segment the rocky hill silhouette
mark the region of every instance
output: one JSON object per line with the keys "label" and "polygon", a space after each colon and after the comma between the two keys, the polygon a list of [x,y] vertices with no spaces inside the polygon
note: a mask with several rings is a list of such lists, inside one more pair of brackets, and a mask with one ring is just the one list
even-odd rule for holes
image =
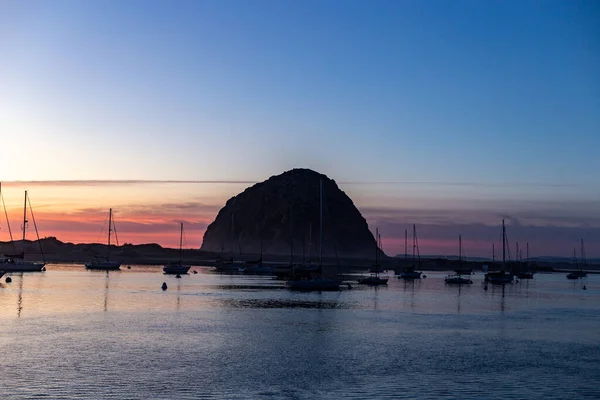
{"label": "rocky hill silhouette", "polygon": [[316,259],[319,251],[319,192],[320,182],[323,182],[323,253],[325,257],[375,258],[376,245],[374,236],[370,231],[366,221],[352,201],[337,185],[335,181],[322,174],[309,169],[293,169],[254,185],[228,200],[215,219],[208,227],[205,233],[201,251],[222,252],[225,258],[246,259],[250,253],[257,254],[262,250],[263,254],[291,254],[293,245],[294,258],[298,261],[301,257]]}

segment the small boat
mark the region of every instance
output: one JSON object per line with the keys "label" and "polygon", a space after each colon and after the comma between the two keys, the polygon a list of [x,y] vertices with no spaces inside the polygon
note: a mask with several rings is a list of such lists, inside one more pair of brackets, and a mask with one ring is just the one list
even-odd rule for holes
{"label": "small boat", "polygon": [[[4,258],[0,259],[0,270],[7,272],[38,272],[45,271],[45,262],[40,262],[24,261],[25,254],[24,250],[19,253],[11,254],[5,254]],[[25,191],[23,222],[23,237],[22,235],[23,246],[25,246],[26,240],[26,232],[28,224],[27,213],[28,204],[32,217],[42,257],[44,259],[44,252],[40,242],[34,215],[30,200],[29,201],[27,191]],[[11,243],[13,243],[12,234],[10,231],[10,225],[8,225],[11,238]],[[2,197],[2,202],[4,203],[3,197],[1,195],[1,186],[0,188],[0,197]],[[6,213],[6,209],[4,205],[5,213]]]}
{"label": "small boat", "polygon": [[215,261],[214,270],[217,272],[242,272],[245,267],[244,263],[234,261],[233,258],[227,259],[223,259],[221,258]]}
{"label": "small boat", "polygon": [[468,276],[472,272],[470,268],[463,267],[462,262],[462,238],[459,234],[459,259],[460,267],[455,269],[456,275],[450,275],[445,278],[445,284],[456,284],[460,285],[465,284],[471,284],[474,282],[469,278],[463,277],[461,273],[463,271],[467,271]]}
{"label": "small boat", "polygon": [[458,285],[467,284],[471,284],[474,282],[469,278],[467,278],[462,276],[458,274],[454,275],[450,275],[445,278],[445,283],[450,284],[460,284]]}
{"label": "small boat", "polygon": [[520,271],[515,274],[519,279],[533,279],[534,271],[529,270],[529,243],[527,243],[527,254],[526,265],[525,269]]}
{"label": "small boat", "polygon": [[174,263],[169,263],[163,267],[163,272],[166,274],[187,274],[191,266],[182,264],[182,256],[183,248],[182,250],[183,238],[183,221],[180,224],[180,242],[179,257],[179,261]]}
{"label": "small boat", "polygon": [[372,286],[387,285],[389,278],[387,277],[380,277],[379,274],[382,270],[379,259],[380,253],[379,255],[381,244],[380,236],[376,228],[376,243],[375,264],[373,268],[370,268],[372,272],[370,276],[359,279],[358,282],[360,284],[368,285]]}
{"label": "small boat", "polygon": [[[581,259],[580,268],[578,271],[574,271],[570,273],[567,275],[567,279],[573,280],[580,279],[587,277],[587,272],[583,269],[586,263],[586,259],[585,254],[583,239],[581,239]],[[576,250],[574,249],[573,251],[575,268],[576,267],[577,269],[578,263],[576,255]]]}
{"label": "small boat", "polygon": [[322,261],[323,245],[323,184],[321,179],[320,184],[320,227],[319,266],[317,270],[317,274],[311,274],[311,276],[303,279],[294,273],[295,268],[292,269],[292,279],[286,282],[286,287],[294,291],[339,291],[341,282],[336,279],[328,279],[323,276],[323,265]]}
{"label": "small boat", "polygon": [[[110,208],[109,211],[108,227],[107,252],[107,257],[94,257],[91,262],[85,263],[85,269],[96,270],[119,270],[121,265],[120,262],[110,260],[111,234],[114,228],[115,232],[116,237],[116,229],[114,226],[114,221],[112,217],[112,208]],[[118,238],[117,240],[117,246],[118,244]]]}
{"label": "small boat", "polygon": [[418,240],[416,232],[416,225],[413,224],[413,256],[412,254],[413,265],[409,266],[405,266],[402,272],[400,273],[399,278],[400,279],[408,280],[421,279],[422,271],[417,271],[414,263],[416,258],[419,267],[420,265],[420,255],[418,245]]}
{"label": "small boat", "polygon": [[514,277],[512,273],[506,270],[506,233],[505,222],[503,218],[502,222],[503,242],[503,254],[502,269],[499,271],[492,271],[485,274],[485,281],[494,284],[501,285],[505,284],[512,283],[514,279]]}

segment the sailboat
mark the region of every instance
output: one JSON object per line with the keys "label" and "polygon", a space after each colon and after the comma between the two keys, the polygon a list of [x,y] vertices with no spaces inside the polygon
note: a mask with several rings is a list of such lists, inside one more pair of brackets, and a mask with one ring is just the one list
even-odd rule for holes
{"label": "sailboat", "polygon": [[163,267],[163,272],[166,274],[185,274],[189,271],[190,267],[189,265],[183,265],[182,260],[182,254],[183,250],[182,246],[183,242],[183,222],[180,222],[180,239],[179,258],[179,262],[169,263]]}
{"label": "sailboat", "polygon": [[[86,269],[101,270],[120,270],[120,262],[110,260],[111,233],[112,233],[114,225],[114,221],[112,217],[112,208],[110,208],[109,211],[108,229],[107,250],[107,254],[106,258],[102,258],[96,257],[91,261],[85,264]],[[116,235],[116,228],[115,230],[115,237]]]}
{"label": "sailboat", "polygon": [[328,279],[323,277],[323,265],[322,261],[323,251],[323,183],[321,178],[320,183],[319,202],[320,200],[320,231],[319,266],[318,271],[317,269],[318,276],[313,276],[306,279],[301,279],[293,272],[292,279],[286,282],[286,285],[289,289],[299,291],[338,291],[340,288],[340,281],[335,279]]}
{"label": "sailboat", "polygon": [[381,271],[380,260],[379,261],[380,256],[379,251],[380,253],[380,237],[377,227],[376,230],[376,241],[375,264],[373,268],[372,267],[372,272],[370,276],[359,279],[358,283],[372,286],[387,285],[389,278],[387,277],[380,277],[379,272]]}
{"label": "sailboat", "polygon": [[216,260],[214,268],[216,272],[232,272],[236,273],[244,270],[244,266],[238,262],[234,262],[233,255],[233,247],[235,242],[234,237],[234,214],[231,214],[231,257],[228,259],[224,259],[221,255],[220,259]]}
{"label": "sailboat", "polygon": [[468,275],[471,273],[470,268],[463,268],[462,249],[462,238],[459,234],[459,260],[460,268],[455,269],[456,275],[450,275],[445,278],[445,283],[450,284],[456,284],[460,285],[465,284],[471,284],[474,282],[470,278],[466,278],[462,276],[463,271],[468,271]]}
{"label": "sailboat", "polygon": [[495,271],[489,272],[485,274],[485,280],[493,284],[504,284],[513,282],[513,274],[506,270],[506,231],[505,222],[503,218],[502,222],[503,242],[503,254],[502,269],[499,271]]}
{"label": "sailboat", "polygon": [[419,268],[420,266],[420,255],[418,247],[418,241],[416,231],[416,225],[413,224],[413,255],[412,253],[413,264],[410,266],[405,266],[403,270],[398,278],[401,279],[410,280],[417,279],[421,279],[422,271],[416,271],[414,262],[416,257]]}
{"label": "sailboat", "polygon": [[[583,270],[584,267],[586,263],[585,251],[584,248],[583,239],[581,239],[581,258],[580,269],[577,271],[572,272],[567,275],[567,279],[573,280],[577,279],[581,279],[587,276],[587,272]],[[577,266],[577,260],[575,248],[573,252],[574,254],[574,261],[576,268]]]}
{"label": "sailboat", "polygon": [[[41,263],[39,262],[24,261],[25,252],[24,249],[20,253],[12,254],[4,254],[5,258],[0,259],[0,269],[4,272],[38,272],[45,271],[45,261]],[[27,218],[27,210],[28,204],[30,209],[36,232],[37,240],[40,245],[40,249],[43,259],[44,255],[36,225],[32,207],[28,197],[27,191],[25,191],[23,222],[23,234],[22,239],[24,248],[26,241],[26,233],[28,221]],[[12,241],[12,232],[11,234],[11,243]]]}
{"label": "sailboat", "polygon": [[[260,256],[258,260],[250,261],[246,261],[243,270],[243,274],[256,275],[274,275],[275,269],[272,267],[263,264],[263,232],[261,228],[260,237]],[[265,207],[264,200],[263,198],[262,211],[262,222],[264,225],[265,213]],[[291,215],[291,209],[290,211],[290,217]]]}
{"label": "sailboat", "polygon": [[519,271],[516,275],[519,279],[533,279],[534,272],[529,269],[529,244],[527,241],[526,248],[526,258],[527,256],[526,262],[526,266],[524,270]]}

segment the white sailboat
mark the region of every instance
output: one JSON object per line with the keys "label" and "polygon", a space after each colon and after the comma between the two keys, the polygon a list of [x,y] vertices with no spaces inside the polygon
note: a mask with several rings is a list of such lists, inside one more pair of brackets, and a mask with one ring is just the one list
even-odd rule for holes
{"label": "white sailboat", "polygon": [[289,289],[297,291],[339,291],[341,282],[336,279],[328,279],[323,276],[323,265],[322,261],[323,245],[323,184],[321,179],[320,184],[320,240],[318,276],[314,276],[307,279],[300,279],[292,275],[292,279],[286,282],[286,285]]}
{"label": "white sailboat", "polygon": [[[20,253],[12,254],[4,254],[5,258],[0,259],[0,270],[4,272],[38,272],[45,271],[45,262],[39,262],[25,261],[24,259],[25,253],[24,249]],[[25,191],[23,222],[23,234],[22,238],[23,246],[24,247],[26,242],[26,233],[28,221],[27,216],[27,206],[29,205],[30,210],[37,236],[37,240],[40,245],[40,250],[43,258],[45,257],[40,243],[34,216],[30,201],[29,202],[27,191]],[[11,243],[12,241],[12,232],[11,234]],[[8,223],[8,217],[7,219],[7,225]]]}
{"label": "white sailboat", "polygon": [[177,262],[167,264],[163,268],[163,272],[166,274],[185,274],[189,271],[190,267],[189,265],[184,265],[182,262],[182,254],[183,248],[182,250],[183,238],[183,222],[181,222],[180,227],[180,242],[179,261]]}
{"label": "white sailboat", "polygon": [[[111,234],[114,226],[114,221],[112,217],[112,207],[109,210],[108,232],[107,247],[107,256],[104,258],[96,257],[91,261],[85,264],[85,269],[100,270],[119,270],[122,263],[115,261],[111,261],[110,258]],[[115,236],[116,234],[116,228],[115,230]]]}

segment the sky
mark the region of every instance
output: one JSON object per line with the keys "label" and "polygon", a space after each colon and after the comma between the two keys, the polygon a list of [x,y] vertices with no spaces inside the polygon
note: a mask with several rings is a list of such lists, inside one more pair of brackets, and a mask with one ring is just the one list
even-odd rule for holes
{"label": "sky", "polygon": [[[176,245],[179,221],[184,221],[189,246],[199,248],[204,230],[227,199],[252,184],[295,167],[312,168],[336,180],[365,216],[371,229],[380,228],[386,254],[403,253],[404,231],[417,223],[422,254],[457,254],[457,235],[462,234],[466,255],[491,256],[491,244],[501,242],[501,218],[509,223],[509,241],[530,242],[533,255],[569,256],[583,237],[588,256],[600,256],[600,6],[596,1],[243,1],[1,1],[0,6],[0,177],[13,231],[20,232],[23,190],[29,189],[40,234],[74,242],[97,241],[108,208],[113,207],[122,242]],[[0,218],[0,240],[8,240],[5,219]]]}

